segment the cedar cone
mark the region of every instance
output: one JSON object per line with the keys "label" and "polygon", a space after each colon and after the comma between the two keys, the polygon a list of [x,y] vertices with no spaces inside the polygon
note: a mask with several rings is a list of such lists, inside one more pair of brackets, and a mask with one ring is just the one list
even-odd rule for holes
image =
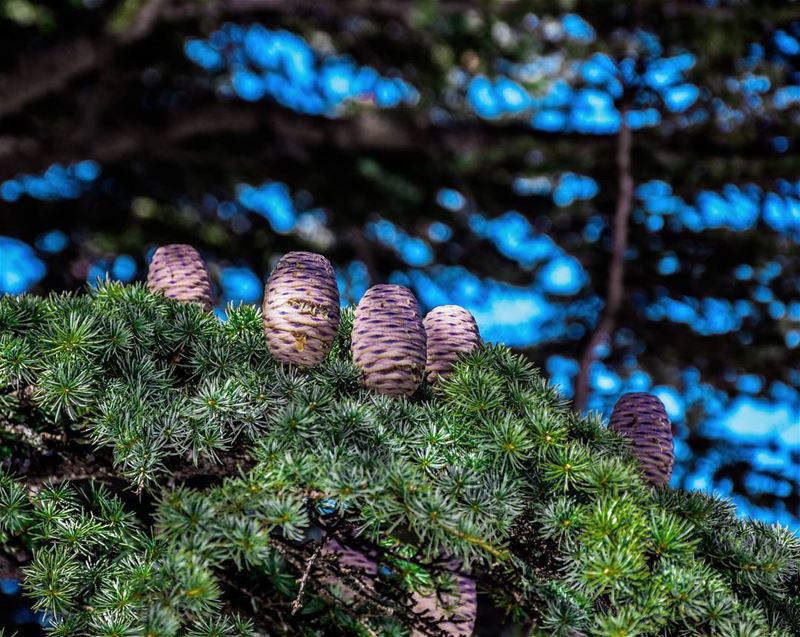
{"label": "cedar cone", "polygon": [[148,268],[147,286],[152,292],[162,291],[166,297],[185,302],[198,302],[207,312],[213,307],[214,301],[209,274],[200,255],[194,247],[184,244],[172,244],[159,247],[155,252]]}
{"label": "cedar cone", "polygon": [[279,260],[266,285],[263,306],[263,322],[268,347],[274,358],[281,362],[311,367],[322,362],[330,350],[337,333],[340,316],[340,305],[339,294],[333,266],[323,255],[299,251],[286,254]]}
{"label": "cedar cone", "polygon": [[[477,590],[475,581],[461,572],[459,560],[453,558],[447,561],[446,566],[455,579],[455,590],[442,595],[425,595],[416,591],[412,594],[414,615],[436,627],[440,633],[449,637],[468,637],[473,634],[477,613]],[[373,587],[379,571],[376,555],[343,544],[331,537],[323,546],[321,552],[323,556],[335,558],[339,565],[345,568],[347,573],[361,583],[361,590],[368,590]],[[327,586],[335,586],[338,593],[345,602],[352,603],[363,595],[359,588],[325,574],[320,580]],[[425,633],[415,628],[411,633],[412,637],[423,637]]]}
{"label": "cedar cone", "polygon": [[635,392],[622,395],[614,406],[609,425],[611,429],[630,439],[634,453],[643,468],[647,481],[656,486],[666,486],[670,481],[674,459],[673,439],[670,422],[664,406],[657,396],[644,392]]}
{"label": "cedar cone", "polygon": [[393,396],[411,395],[422,382],[426,358],[426,337],[417,300],[409,289],[403,286],[383,284],[371,287],[364,295],[356,309],[352,333],[352,348],[353,361],[363,371],[363,385],[380,393]]}
{"label": "cedar cone", "polygon": [[426,368],[428,380],[434,383],[439,377],[447,379],[459,354],[468,353],[480,346],[481,339],[476,321],[469,311],[457,305],[445,305],[436,307],[427,314],[423,321],[427,337],[427,363]]}

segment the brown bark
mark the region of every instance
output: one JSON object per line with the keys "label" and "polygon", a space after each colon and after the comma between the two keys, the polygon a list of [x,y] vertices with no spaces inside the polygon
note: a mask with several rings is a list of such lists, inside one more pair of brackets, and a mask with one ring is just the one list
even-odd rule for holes
{"label": "brown bark", "polygon": [[579,411],[585,410],[588,397],[590,368],[596,357],[597,349],[606,339],[611,337],[615,328],[616,318],[623,301],[624,287],[625,256],[628,243],[628,225],[633,205],[634,183],[631,171],[632,133],[625,124],[623,116],[617,141],[616,162],[618,177],[618,187],[615,214],[613,219],[611,260],[609,266],[604,310],[584,350],[575,387],[574,408]]}

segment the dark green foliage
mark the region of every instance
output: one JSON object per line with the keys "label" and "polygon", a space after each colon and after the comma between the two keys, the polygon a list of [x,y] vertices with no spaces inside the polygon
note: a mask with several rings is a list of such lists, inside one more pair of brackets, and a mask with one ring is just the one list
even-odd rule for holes
{"label": "dark green foliage", "polygon": [[[37,608],[52,614],[54,635],[149,635],[362,634],[367,635],[442,634],[435,622],[412,614],[413,596],[453,590],[453,575],[443,558],[456,558],[479,585],[482,615],[494,618],[482,633],[495,634],[499,621],[529,623],[538,635],[793,635],[800,629],[800,540],[784,529],[737,519],[729,504],[701,494],[651,489],[622,441],[594,418],[577,418],[528,362],[501,346],[486,346],[461,359],[451,378],[436,389],[422,388],[412,399],[394,399],[363,390],[348,350],[352,312],[345,311],[333,350],[321,366],[307,371],[274,363],[266,349],[259,310],[248,306],[231,307],[226,322],[141,289],[106,283],[87,297],[1,298],[0,374],[2,419],[15,458],[29,456],[34,466],[20,477],[0,476],[0,540],[30,545],[32,556],[24,571],[26,588]],[[328,537],[372,557],[381,567],[376,575],[354,572],[320,549]],[[43,481],[35,469],[42,447],[53,449],[73,468],[83,455],[95,454],[75,477],[52,472],[53,482]]]}

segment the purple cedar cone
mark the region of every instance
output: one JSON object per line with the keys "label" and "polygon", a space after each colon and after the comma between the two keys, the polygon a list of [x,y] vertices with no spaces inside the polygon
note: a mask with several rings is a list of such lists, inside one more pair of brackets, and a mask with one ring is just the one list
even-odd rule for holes
{"label": "purple cedar cone", "polygon": [[[468,637],[473,634],[477,611],[477,590],[475,581],[461,572],[460,563],[457,559],[450,559],[446,566],[455,578],[456,586],[453,592],[439,596],[435,595],[424,595],[418,592],[413,593],[413,612],[421,619],[433,625],[444,635],[451,637]],[[376,554],[366,554],[361,550],[344,545],[335,539],[328,539],[320,552],[325,556],[335,557],[339,565],[346,568],[349,574],[362,582],[365,590],[371,588],[378,575],[378,567]],[[351,603],[360,598],[359,588],[347,584],[330,576],[322,576],[321,581],[325,586],[336,587],[338,593],[344,601]],[[416,629],[411,632],[412,637],[423,637],[423,633]]]}
{"label": "purple cedar cone", "polygon": [[664,406],[657,396],[644,392],[635,392],[622,395],[614,406],[609,425],[611,429],[630,439],[634,455],[638,458],[648,482],[656,486],[667,486],[670,480],[674,461],[674,451],[671,425]]}
{"label": "purple cedar cone", "polygon": [[163,292],[166,297],[185,302],[195,302],[201,304],[206,311],[210,311],[214,303],[210,277],[201,256],[194,247],[184,244],[171,244],[157,248],[149,265],[147,281],[148,289],[154,292]]}
{"label": "purple cedar cone", "polygon": [[333,266],[323,255],[299,251],[286,254],[279,260],[266,285],[263,306],[263,322],[268,347],[274,358],[281,362],[310,367],[320,364],[329,352],[336,336],[340,317],[340,305],[339,294]]}
{"label": "purple cedar cone", "polygon": [[439,378],[447,379],[455,362],[460,354],[469,353],[481,345],[481,338],[476,321],[469,311],[457,305],[443,305],[435,308],[428,313],[423,321],[427,337],[427,363],[426,368],[428,380],[433,383]]}
{"label": "purple cedar cone", "polygon": [[371,287],[364,295],[356,309],[352,333],[352,354],[355,364],[362,370],[364,386],[380,393],[393,396],[411,395],[422,382],[426,359],[426,337],[417,300],[408,288],[398,285],[381,284]]}

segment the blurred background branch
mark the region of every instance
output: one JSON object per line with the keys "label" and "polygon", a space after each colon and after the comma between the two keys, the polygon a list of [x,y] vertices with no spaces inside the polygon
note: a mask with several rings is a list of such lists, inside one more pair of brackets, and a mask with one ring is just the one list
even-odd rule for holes
{"label": "blurred background branch", "polygon": [[589,377],[591,365],[596,359],[599,347],[611,338],[615,328],[616,318],[624,300],[624,285],[625,263],[628,244],[629,221],[633,206],[634,184],[631,168],[633,137],[631,129],[624,123],[624,109],[622,109],[623,118],[617,137],[617,147],[615,157],[618,178],[616,206],[613,218],[612,233],[612,244],[603,312],[599,321],[591,334],[581,359],[580,367],[575,385],[574,408],[582,412],[586,407],[590,389]]}

